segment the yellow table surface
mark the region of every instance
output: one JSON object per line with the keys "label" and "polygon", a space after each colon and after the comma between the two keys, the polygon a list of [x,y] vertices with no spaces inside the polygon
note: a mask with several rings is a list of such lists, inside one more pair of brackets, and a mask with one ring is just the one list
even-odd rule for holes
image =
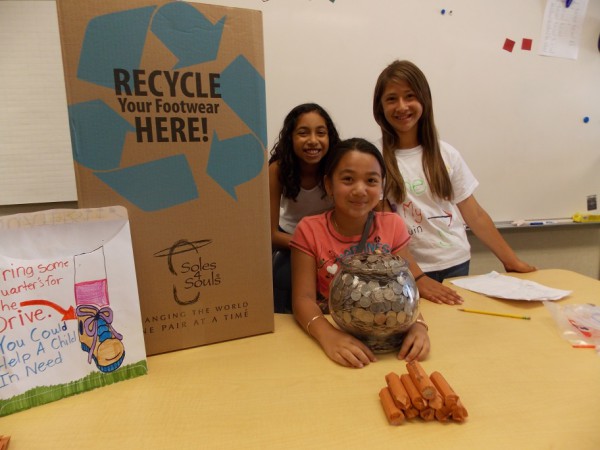
{"label": "yellow table surface", "polygon": [[[399,426],[388,425],[377,396],[388,372],[406,373],[405,363],[396,359],[394,354],[379,355],[379,361],[363,369],[346,369],[330,361],[315,342],[308,338],[289,315],[276,315],[273,333],[148,357],[149,374],[0,418],[0,435],[11,435],[10,450],[61,449],[307,449],[311,448],[334,449],[397,448],[414,449],[600,449],[600,358],[593,349],[575,349],[560,337],[558,327],[542,303],[496,300],[458,288],[465,299],[463,307],[530,315],[531,321],[459,312],[457,307],[421,301],[421,309],[430,327],[432,352],[422,364],[427,372],[440,371],[454,387],[470,414],[465,424],[430,422],[414,419]],[[574,293],[559,304],[586,303],[600,304],[600,281],[564,270],[542,270],[534,273],[513,275]]]}

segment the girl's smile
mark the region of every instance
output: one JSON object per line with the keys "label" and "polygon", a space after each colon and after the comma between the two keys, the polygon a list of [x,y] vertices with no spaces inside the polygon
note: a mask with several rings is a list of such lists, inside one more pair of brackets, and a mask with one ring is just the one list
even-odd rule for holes
{"label": "girl's smile", "polygon": [[418,123],[423,113],[423,107],[410,86],[406,81],[400,80],[396,82],[389,82],[386,87],[381,98],[381,103],[385,118],[388,122],[395,130],[400,140],[400,144],[401,148],[412,148],[419,145],[418,138]]}
{"label": "girl's smile", "polygon": [[335,206],[334,219],[340,233],[349,236],[360,234],[370,211],[377,206],[382,194],[382,180],[381,169],[378,160],[372,155],[354,150],[345,154],[340,160],[331,177],[325,178],[325,184],[328,194],[333,196]]}
{"label": "girl's smile", "polygon": [[295,155],[305,164],[318,164],[327,152],[329,147],[329,139],[327,126],[323,117],[315,111],[303,114],[299,117],[293,133],[293,146]]}

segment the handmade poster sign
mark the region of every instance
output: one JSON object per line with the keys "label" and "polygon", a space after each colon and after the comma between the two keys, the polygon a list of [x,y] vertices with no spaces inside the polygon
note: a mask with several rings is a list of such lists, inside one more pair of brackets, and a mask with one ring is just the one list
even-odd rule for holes
{"label": "handmade poster sign", "polygon": [[64,68],[79,207],[98,207],[117,204],[127,207],[130,219],[147,354],[153,354],[274,331],[270,231],[268,203],[266,108],[261,14],[257,11],[194,3],[140,0],[105,0],[101,1],[57,0]]}
{"label": "handmade poster sign", "polygon": [[0,217],[0,416],[49,402],[64,397],[147,373],[146,356],[128,217],[125,208],[117,207],[71,210],[54,210]]}

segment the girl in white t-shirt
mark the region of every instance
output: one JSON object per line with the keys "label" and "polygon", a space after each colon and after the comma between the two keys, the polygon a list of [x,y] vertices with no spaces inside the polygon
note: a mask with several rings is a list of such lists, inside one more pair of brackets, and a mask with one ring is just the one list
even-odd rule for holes
{"label": "girl in white t-shirt", "polygon": [[339,142],[339,135],[331,118],[324,108],[314,103],[305,103],[297,106],[290,111],[285,119],[277,141],[272,149],[269,164],[269,177],[271,236],[273,251],[273,268],[274,308],[276,313],[291,313],[291,276],[289,243],[299,221],[305,216],[319,214],[332,207],[332,201],[326,194],[322,184],[322,160],[329,150]]}
{"label": "girl in white t-shirt", "polygon": [[385,196],[392,210],[396,211],[406,222],[412,237],[410,249],[417,262],[427,275],[419,281],[418,285],[421,296],[437,303],[457,304],[463,302],[456,292],[440,284],[445,278],[468,275],[470,258],[470,246],[468,242],[463,220],[473,232],[501,261],[506,271],[527,272],[534,271],[535,267],[521,261],[499,233],[487,212],[478,204],[473,194],[478,183],[457,150],[448,144],[439,140],[434,121],[431,92],[425,76],[417,66],[408,61],[393,61],[379,76],[374,90],[373,105],[374,116],[382,131],[382,150],[388,174]]}

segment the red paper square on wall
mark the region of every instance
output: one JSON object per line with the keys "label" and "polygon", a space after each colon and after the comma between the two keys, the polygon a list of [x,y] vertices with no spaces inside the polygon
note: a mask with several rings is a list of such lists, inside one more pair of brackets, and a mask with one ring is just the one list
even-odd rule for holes
{"label": "red paper square on wall", "polygon": [[503,48],[505,50],[512,53],[515,43],[516,42],[510,39],[506,38]]}

